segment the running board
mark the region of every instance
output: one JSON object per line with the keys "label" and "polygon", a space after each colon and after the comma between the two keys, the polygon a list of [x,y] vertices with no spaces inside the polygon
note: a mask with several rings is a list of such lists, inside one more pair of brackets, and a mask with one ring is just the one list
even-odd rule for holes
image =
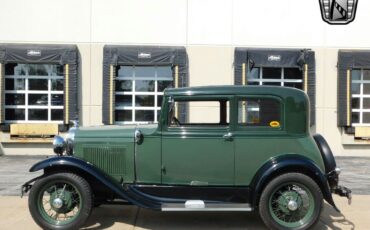
{"label": "running board", "polygon": [[203,201],[199,200],[189,200],[184,203],[166,203],[162,204],[161,209],[163,211],[251,211],[253,210],[250,204],[244,203],[204,203]]}

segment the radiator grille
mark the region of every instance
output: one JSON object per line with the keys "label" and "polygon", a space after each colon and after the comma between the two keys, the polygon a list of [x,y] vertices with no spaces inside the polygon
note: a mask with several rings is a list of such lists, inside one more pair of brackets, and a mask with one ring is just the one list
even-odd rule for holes
{"label": "radiator grille", "polygon": [[93,146],[90,145],[83,148],[83,158],[94,165],[103,170],[103,171],[117,179],[123,178],[126,173],[126,148],[123,146],[101,146],[103,145]]}

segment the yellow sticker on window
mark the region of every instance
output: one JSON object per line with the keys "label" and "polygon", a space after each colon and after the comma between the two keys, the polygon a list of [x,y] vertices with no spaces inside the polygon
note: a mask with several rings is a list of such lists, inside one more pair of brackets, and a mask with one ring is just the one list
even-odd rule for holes
{"label": "yellow sticker on window", "polygon": [[270,127],[280,127],[280,123],[277,121],[271,121],[270,123]]}

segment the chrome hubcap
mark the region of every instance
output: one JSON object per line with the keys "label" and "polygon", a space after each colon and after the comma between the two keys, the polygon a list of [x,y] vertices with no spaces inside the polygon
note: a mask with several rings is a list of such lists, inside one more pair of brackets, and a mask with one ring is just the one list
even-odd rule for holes
{"label": "chrome hubcap", "polygon": [[287,206],[290,211],[294,211],[298,209],[298,205],[296,201],[292,200],[289,201]]}
{"label": "chrome hubcap", "polygon": [[63,205],[63,200],[60,198],[55,198],[52,202],[52,206],[57,209],[60,209]]}

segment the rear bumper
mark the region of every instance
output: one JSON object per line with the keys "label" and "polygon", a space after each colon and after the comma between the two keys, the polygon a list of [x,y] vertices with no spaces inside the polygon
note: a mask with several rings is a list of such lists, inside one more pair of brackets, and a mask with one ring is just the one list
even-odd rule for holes
{"label": "rear bumper", "polygon": [[348,199],[348,203],[351,204],[352,195],[352,191],[348,188],[344,186],[339,185],[339,175],[341,171],[339,168],[336,168],[336,169],[327,174],[327,177],[330,188],[332,193],[338,195],[342,197],[346,197]]}

